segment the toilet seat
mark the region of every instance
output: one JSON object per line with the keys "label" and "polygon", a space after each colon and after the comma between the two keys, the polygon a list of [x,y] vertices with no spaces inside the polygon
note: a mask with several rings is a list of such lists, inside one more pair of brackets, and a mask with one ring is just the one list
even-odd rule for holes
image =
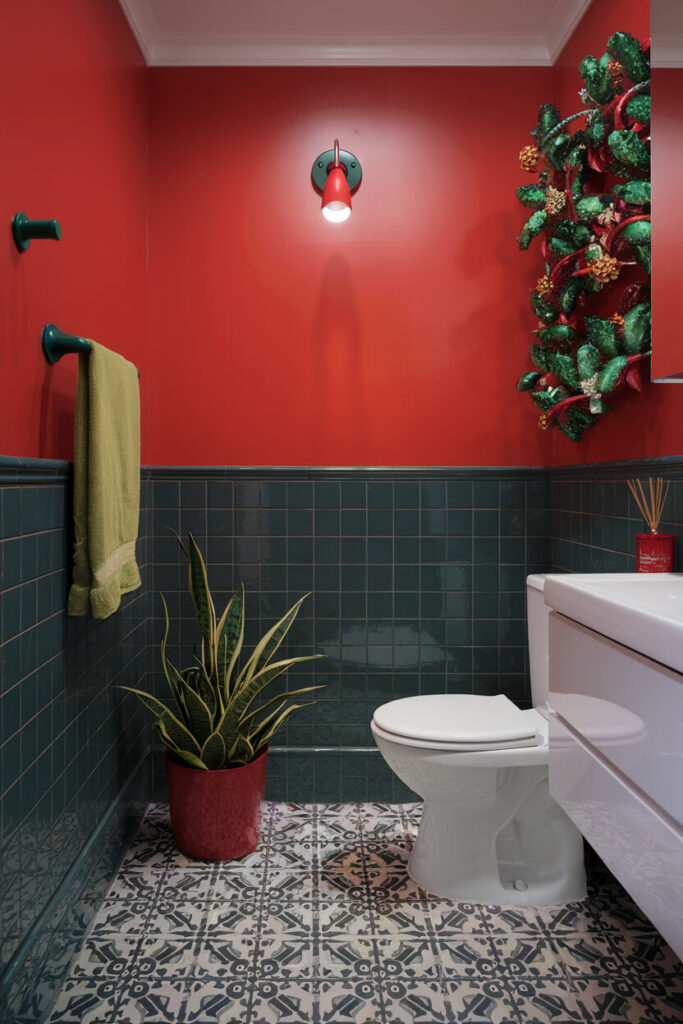
{"label": "toilet seat", "polygon": [[435,750],[468,752],[535,747],[543,742],[542,732],[538,727],[538,718],[520,710],[504,695],[489,696],[466,694],[435,694],[410,697],[389,702],[375,711],[372,722],[374,729],[395,742]]}

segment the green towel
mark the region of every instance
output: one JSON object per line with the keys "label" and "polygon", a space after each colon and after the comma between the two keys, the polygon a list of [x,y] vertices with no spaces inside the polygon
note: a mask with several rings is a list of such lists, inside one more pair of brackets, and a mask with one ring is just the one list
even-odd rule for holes
{"label": "green towel", "polygon": [[119,355],[92,341],[90,354],[79,354],[79,371],[76,404],[74,448],[74,523],[75,533],[73,579],[68,600],[68,615],[105,619],[118,609],[122,594],[140,587],[141,581],[135,557],[135,544],[138,530],[140,489],[140,416],[138,376],[136,367]]}

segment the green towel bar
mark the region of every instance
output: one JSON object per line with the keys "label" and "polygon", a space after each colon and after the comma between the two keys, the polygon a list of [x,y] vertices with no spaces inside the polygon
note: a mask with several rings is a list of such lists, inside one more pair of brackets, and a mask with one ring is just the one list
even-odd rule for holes
{"label": "green towel bar", "polygon": [[45,357],[48,363],[53,364],[61,359],[63,355],[71,353],[87,353],[91,351],[91,345],[89,341],[80,337],[63,332],[54,324],[46,324],[42,332],[42,346]]}
{"label": "green towel bar", "polygon": [[28,249],[31,239],[44,239],[61,240],[61,226],[57,220],[30,220],[24,212],[18,212],[12,220],[12,234],[17,249],[22,252]]}

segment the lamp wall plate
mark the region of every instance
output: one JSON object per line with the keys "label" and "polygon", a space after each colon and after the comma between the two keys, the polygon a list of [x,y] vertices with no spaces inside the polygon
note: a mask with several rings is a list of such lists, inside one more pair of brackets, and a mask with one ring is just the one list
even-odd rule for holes
{"label": "lamp wall plate", "polygon": [[[362,175],[361,165],[356,156],[348,151],[339,149],[339,161],[345,171],[349,188],[352,192],[359,185]],[[324,190],[328,174],[328,168],[334,164],[335,156],[334,148],[320,154],[314,162],[312,170],[312,178],[314,183],[320,191]]]}
{"label": "lamp wall plate", "polygon": [[61,240],[61,226],[57,220],[30,220],[24,212],[18,212],[12,220],[12,232],[15,245],[20,252],[28,250],[31,239],[44,239]]}

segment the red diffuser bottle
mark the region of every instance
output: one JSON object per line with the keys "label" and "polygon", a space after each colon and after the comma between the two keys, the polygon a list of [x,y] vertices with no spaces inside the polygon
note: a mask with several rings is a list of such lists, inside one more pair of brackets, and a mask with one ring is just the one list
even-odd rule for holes
{"label": "red diffuser bottle", "polygon": [[658,530],[669,488],[669,482],[665,488],[663,479],[658,477],[655,482],[649,477],[649,493],[648,495],[639,479],[628,481],[629,488],[649,529],[649,533],[636,534],[636,572],[674,572],[674,549],[675,535],[657,532]]}

